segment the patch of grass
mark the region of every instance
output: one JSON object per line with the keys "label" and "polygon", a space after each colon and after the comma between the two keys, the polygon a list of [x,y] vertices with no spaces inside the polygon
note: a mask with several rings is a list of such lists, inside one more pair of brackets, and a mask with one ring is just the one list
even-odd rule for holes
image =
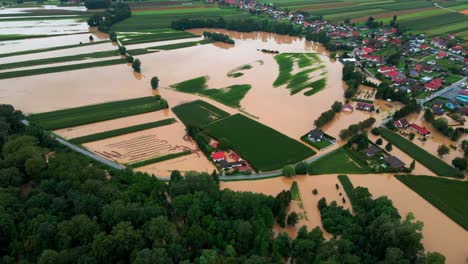
{"label": "patch of grass", "polygon": [[218,120],[228,117],[230,114],[206,102],[201,100],[197,100],[192,102],[176,106],[171,109],[183,123],[187,126],[204,126]]}
{"label": "patch of grass", "polygon": [[203,76],[182,82],[177,84],[171,85],[172,88],[180,92],[195,94],[207,97],[212,99],[223,104],[231,107],[236,108],[240,107],[240,102],[251,88],[251,85],[246,84],[240,85],[233,85],[228,87],[216,89],[217,88],[209,89],[206,84],[207,80],[207,76]]}
{"label": "patch of grass", "polygon": [[322,140],[318,142],[311,141],[308,137],[308,133],[306,134],[300,138],[303,141],[314,147],[319,150],[321,150],[331,145],[333,145],[330,141],[326,140]]}
{"label": "patch of grass", "polygon": [[452,177],[463,178],[463,173],[454,168],[447,164],[443,161],[427,152],[410,141],[409,141],[397,134],[385,128],[380,128],[379,130],[383,138],[384,138],[395,146],[397,147],[422,164],[430,170],[436,174],[440,176]]}
{"label": "patch of grass", "polygon": [[197,35],[182,31],[176,31],[170,30],[166,32],[146,32],[134,34],[128,33],[119,34],[119,39],[122,44],[127,45],[144,43],[151,42],[156,42],[160,41],[171,40],[197,37]]}
{"label": "patch of grass", "polygon": [[321,174],[344,173],[348,173],[359,174],[370,173],[371,169],[358,157],[345,148],[340,148],[335,150],[315,161],[309,163],[309,174]]}
{"label": "patch of grass", "polygon": [[322,78],[309,84],[308,87],[313,88],[310,90],[305,92],[304,95],[309,96],[310,96],[324,89],[326,86],[327,79],[326,78]]}
{"label": "patch of grass", "polygon": [[290,189],[291,193],[292,200],[297,201],[301,201],[301,199],[298,185],[296,181],[295,180],[292,184]]}
{"label": "patch of grass", "polygon": [[273,129],[240,114],[236,114],[204,127],[209,133],[213,137],[217,139],[224,138],[229,142],[233,150],[246,159],[255,168],[262,171],[270,171],[278,169],[290,164],[294,164],[315,154],[316,152],[300,143],[288,137]]}
{"label": "patch of grass", "polygon": [[7,72],[0,73],[0,79],[3,79],[21,77],[35,75],[51,73],[67,71],[83,69],[90,68],[108,66],[127,63],[125,59],[114,59],[110,60],[107,60],[95,62],[76,64],[60,66],[43,68],[32,69]]}
{"label": "patch of grass", "polygon": [[395,177],[423,198],[441,211],[454,221],[464,228],[466,230],[468,230],[468,182],[464,181],[458,181],[427,176],[416,176],[403,175]]}
{"label": "patch of grass", "polygon": [[183,152],[171,154],[168,154],[163,156],[157,157],[150,159],[134,163],[130,164],[125,164],[130,168],[136,168],[141,167],[159,162],[160,162],[176,158],[191,154],[193,152],[189,151],[183,151]]}
{"label": "patch of grass", "polygon": [[53,130],[70,127],[92,123],[114,119],[151,112],[163,109],[163,107],[160,102],[153,95],[148,97],[145,97],[99,104],[49,112],[31,115],[27,117],[29,121],[47,130]]}
{"label": "patch of grass", "polygon": [[354,197],[354,187],[347,175],[338,175],[338,178],[344,189],[349,199],[352,206],[355,200]]}
{"label": "patch of grass", "polygon": [[108,131],[103,132],[84,136],[76,138],[69,140],[72,144],[81,144],[94,141],[105,139],[118,136],[136,132],[149,129],[158,127],[172,124],[177,121],[173,118],[166,119],[137,125]]}
{"label": "patch of grass", "polygon": [[37,53],[53,51],[58,50],[73,48],[93,45],[107,43],[111,41],[107,40],[105,41],[99,41],[87,43],[62,46],[48,48],[36,49],[29,50],[16,52],[0,54],[0,58],[15,56],[30,54]]}
{"label": "patch of grass", "polygon": [[234,73],[228,73],[227,75],[228,77],[237,78],[244,75],[242,72],[236,72]]}

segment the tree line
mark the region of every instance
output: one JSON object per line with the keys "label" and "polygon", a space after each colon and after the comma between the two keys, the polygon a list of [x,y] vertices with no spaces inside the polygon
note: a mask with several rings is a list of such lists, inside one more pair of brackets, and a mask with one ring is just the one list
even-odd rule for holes
{"label": "tree line", "polygon": [[203,33],[203,37],[205,38],[209,38],[215,41],[224,42],[224,43],[233,44],[235,43],[234,40],[227,35],[219,33],[204,31]]}
{"label": "tree line", "polygon": [[448,120],[445,118],[441,118],[435,119],[434,115],[430,109],[426,109],[424,115],[424,119],[430,123],[438,130],[443,134],[448,137],[453,141],[457,141],[460,137],[465,131],[465,129],[463,128],[454,128],[448,124]]}
{"label": "tree line", "polygon": [[354,135],[366,129],[371,127],[376,121],[376,119],[372,117],[369,118],[360,122],[359,123],[350,125],[348,128],[341,130],[339,134],[340,138],[344,140],[345,139]]}
{"label": "tree line", "polygon": [[348,87],[345,92],[345,98],[352,98],[357,92],[361,83],[365,80],[365,78],[360,72],[356,70],[354,64],[350,63],[345,63],[343,68],[342,71],[342,79],[348,86]]}
{"label": "tree line", "polygon": [[87,22],[90,27],[98,27],[99,31],[105,32],[109,32],[112,25],[116,23],[124,20],[131,17],[131,11],[127,3],[116,2],[118,3],[114,3],[107,9],[104,12],[95,14],[89,18]]}
{"label": "tree line", "polygon": [[336,113],[340,112],[342,109],[343,104],[341,102],[337,101],[335,101],[330,110],[323,112],[314,122],[314,123],[316,126],[317,127],[321,127],[329,122],[334,118]]}

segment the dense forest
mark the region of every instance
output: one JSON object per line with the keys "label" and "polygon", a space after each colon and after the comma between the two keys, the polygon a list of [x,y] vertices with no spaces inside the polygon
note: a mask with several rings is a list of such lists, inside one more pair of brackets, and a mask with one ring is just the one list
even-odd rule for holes
{"label": "dense forest", "polygon": [[294,263],[441,263],[428,260],[444,258],[437,254],[430,254],[427,259],[421,242],[422,224],[409,218],[402,221],[396,209],[386,197],[372,199],[366,188],[357,188],[353,197],[354,215],[333,203],[328,205],[324,199],[319,204],[324,228],[336,237],[326,242],[320,229],[308,230],[304,227],[300,228],[297,238],[293,240],[285,232],[275,236],[273,229],[275,222],[284,225],[291,196],[290,191],[283,191],[275,197],[258,194],[220,190],[216,175],[192,172],[183,176],[177,171],[173,172],[168,184],[150,176],[130,171],[115,171],[93,162],[86,157],[69,151],[60,146],[46,133],[36,127],[26,127],[21,123],[22,113],[7,105],[0,105],[0,263],[251,263],[283,263],[290,260]]}

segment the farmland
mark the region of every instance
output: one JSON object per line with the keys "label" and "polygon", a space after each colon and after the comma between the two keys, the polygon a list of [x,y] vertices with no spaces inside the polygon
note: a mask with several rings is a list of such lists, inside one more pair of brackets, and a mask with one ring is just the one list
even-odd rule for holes
{"label": "farmland", "polygon": [[187,126],[203,126],[218,120],[228,117],[229,115],[228,113],[201,100],[197,100],[192,102],[177,106],[172,108],[173,111],[183,123]]}
{"label": "farmland", "polygon": [[396,178],[402,182],[422,197],[464,228],[466,230],[468,230],[468,182],[445,179],[426,176],[408,176],[396,176]]}
{"label": "farmland", "polygon": [[440,176],[452,177],[456,177],[460,178],[464,175],[456,169],[447,164],[443,161],[432,155],[423,149],[421,148],[397,134],[385,128],[381,128],[380,131],[382,137],[400,149],[435,173]]}
{"label": "farmland", "polygon": [[240,107],[240,102],[251,88],[251,85],[246,84],[238,85],[234,85],[223,88],[208,88],[206,84],[208,80],[208,76],[203,76],[172,85],[171,87],[180,92],[195,94],[205,96],[228,106],[236,108]]}
{"label": "farmland", "polygon": [[370,168],[352,153],[348,150],[344,148],[340,148],[313,162],[309,164],[309,174],[321,174],[344,173],[370,173]]}
{"label": "farmland", "polygon": [[232,145],[233,150],[246,159],[257,169],[261,171],[269,171],[279,169],[286,165],[295,163],[305,159],[315,154],[313,150],[273,129],[266,126],[240,114],[236,114],[214,123],[208,125],[204,127],[212,137],[217,139],[224,138]]}
{"label": "farmland", "polygon": [[151,96],[147,97],[133,99],[113,102],[93,105],[50,112],[30,115],[28,118],[29,121],[47,130],[52,130],[69,127],[81,125],[124,117],[134,115],[155,111],[163,109],[163,107],[156,97]]}

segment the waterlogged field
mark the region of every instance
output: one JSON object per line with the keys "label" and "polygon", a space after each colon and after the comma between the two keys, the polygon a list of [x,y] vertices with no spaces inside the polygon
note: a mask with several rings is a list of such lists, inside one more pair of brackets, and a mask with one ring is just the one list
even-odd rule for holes
{"label": "waterlogged field", "polygon": [[340,148],[313,162],[309,164],[309,173],[318,175],[322,174],[343,173],[353,173],[355,174],[370,173],[371,169],[354,154],[344,148]]}
{"label": "waterlogged field", "polygon": [[196,101],[176,106],[172,110],[178,117],[187,127],[192,125],[201,127],[221,119],[228,117],[230,114],[206,102],[201,100]]}

